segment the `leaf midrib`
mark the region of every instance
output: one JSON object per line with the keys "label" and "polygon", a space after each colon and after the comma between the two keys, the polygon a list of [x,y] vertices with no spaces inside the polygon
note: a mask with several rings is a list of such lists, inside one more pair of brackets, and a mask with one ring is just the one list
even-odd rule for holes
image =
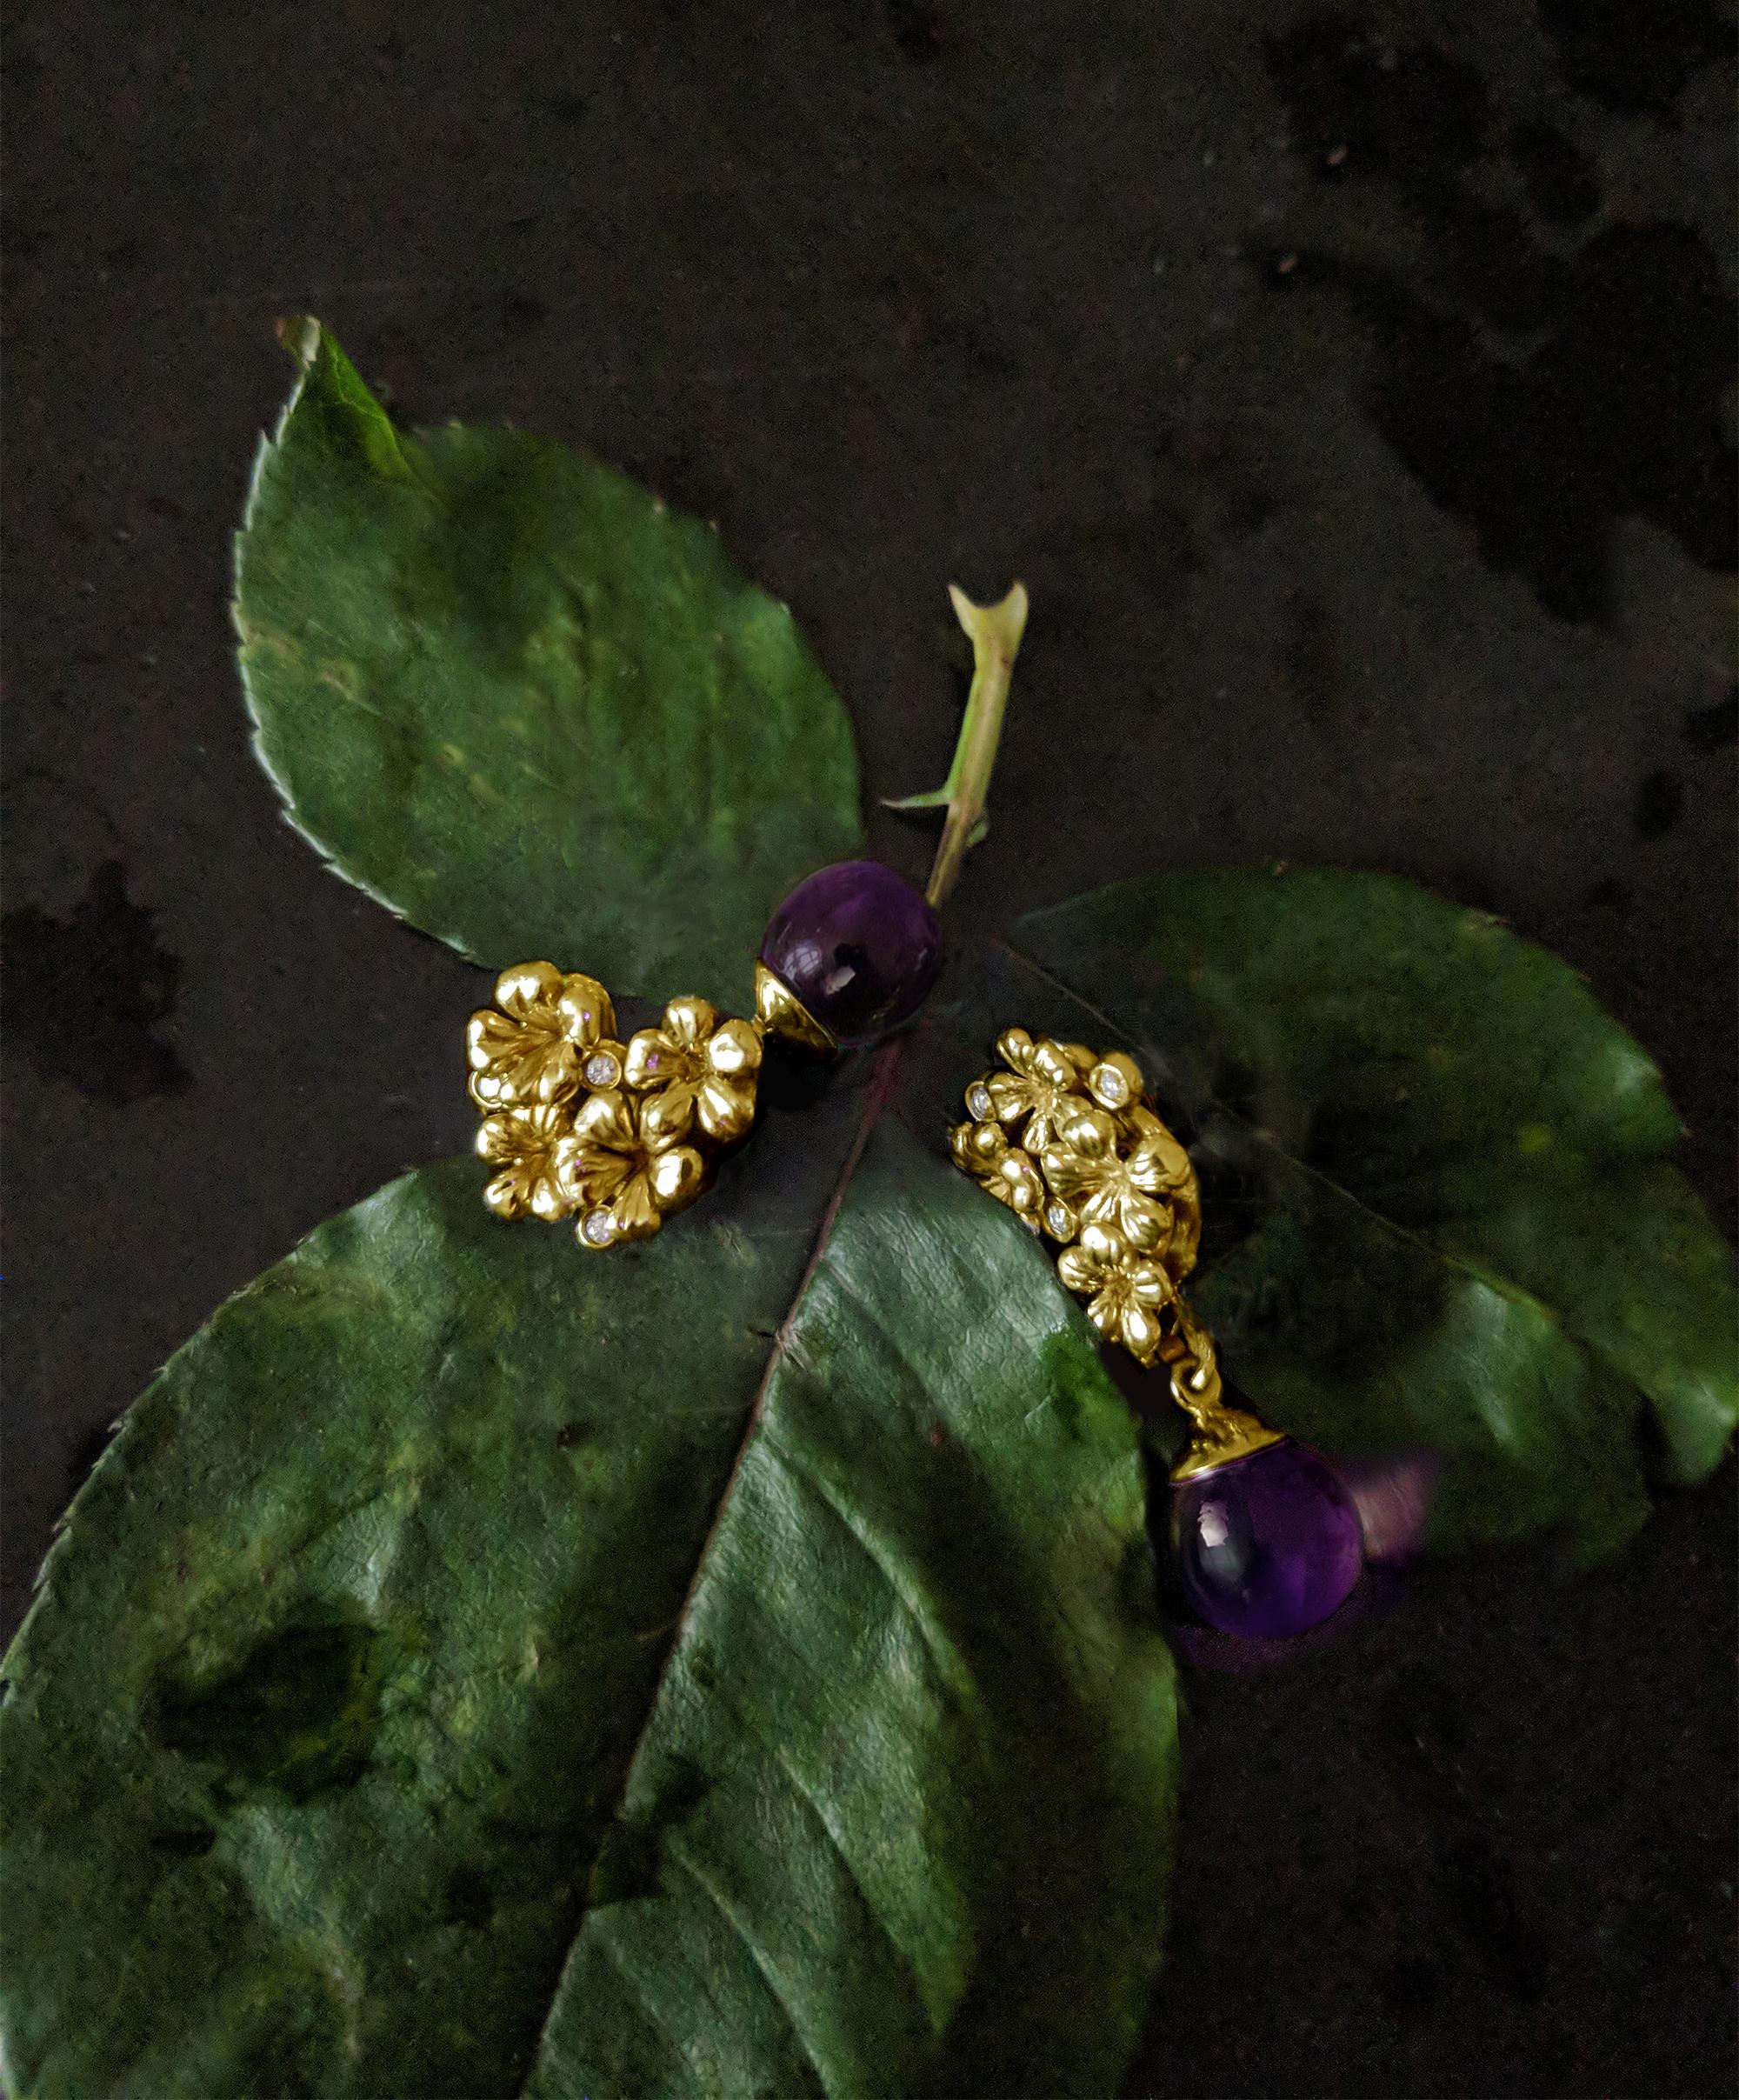
{"label": "leaf midrib", "polygon": [[[819,1223],[806,1263],[770,1346],[766,1363],[751,1401],[736,1455],[721,1489],[711,1523],[703,1539],[628,1758],[614,1803],[602,1825],[588,1876],[588,1885],[610,1833],[622,1815],[642,1757],[650,1742],[670,1670],[683,1644],[697,1598],[704,1583],[713,1549],[744,1463],[763,1423],[776,1375],[790,1354],[796,1323],[810,1286],[828,1250],[837,1220],[871,1136],[893,1096],[909,1038],[901,1036],[882,1047],[874,1056],[863,1108]],[[521,2090],[522,2100],[539,2067],[570,1960],[595,1906],[589,1897],[583,1903]]]}

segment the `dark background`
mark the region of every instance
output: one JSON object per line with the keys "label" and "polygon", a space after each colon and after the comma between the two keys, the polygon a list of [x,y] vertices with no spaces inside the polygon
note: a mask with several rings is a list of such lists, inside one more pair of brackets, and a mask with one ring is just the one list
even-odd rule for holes
{"label": "dark background", "polygon": [[[591,446],[707,516],[809,630],[856,714],[870,796],[931,786],[945,770],[960,685],[943,586],[1029,583],[1036,607],[997,788],[1001,824],[969,868],[959,910],[987,920],[1146,867],[1260,856],[1404,870],[1563,952],[1660,1059],[1690,1130],[1689,1168],[1730,1231],[1735,1135],[1733,517],[1731,22],[1693,0],[1226,5],[1226,0],[544,9],[43,4],[11,10],[5,474],[10,1333],[4,1544],[7,1623],[106,1425],[207,1313],[323,1217],[469,1137],[450,1050],[477,977],[328,875],[284,826],[247,749],[226,612],[230,544],[256,439],[291,382],[272,319],[310,308],[411,417],[517,421]],[[1541,1552],[1429,1570],[1405,1608],[1277,1672],[1189,1678],[1189,1776],[1169,1961],[1131,2094],[1714,2096],[1734,2085],[1735,1502],[1731,1464],[1709,1490],[1673,1498],[1617,1566],[1572,1581]],[[876,850],[918,873],[928,838],[878,817]]]}

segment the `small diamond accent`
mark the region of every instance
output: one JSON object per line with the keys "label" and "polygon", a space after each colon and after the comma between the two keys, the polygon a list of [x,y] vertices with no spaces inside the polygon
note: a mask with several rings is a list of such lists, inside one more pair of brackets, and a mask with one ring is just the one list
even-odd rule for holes
{"label": "small diamond accent", "polygon": [[1103,1068],[1099,1077],[1099,1090],[1103,1097],[1110,1104],[1121,1104],[1129,1098],[1129,1088],[1123,1076],[1113,1068]]}
{"label": "small diamond accent", "polygon": [[1045,1222],[1051,1233],[1059,1239],[1066,1239],[1069,1235],[1073,1222],[1070,1213],[1061,1203],[1052,1203],[1045,1210]]}
{"label": "small diamond accent", "polygon": [[[621,1077],[621,1067],[615,1057],[606,1052],[596,1052],[588,1058],[583,1069],[583,1076],[589,1085],[596,1090],[608,1090],[616,1085]],[[595,1217],[603,1214],[595,1213]]]}
{"label": "small diamond accent", "polygon": [[607,1246],[615,1236],[615,1226],[610,1213],[603,1210],[596,1210],[587,1215],[581,1226],[582,1235],[590,1245],[599,1248]]}
{"label": "small diamond accent", "polygon": [[966,1098],[966,1104],[971,1115],[976,1119],[986,1120],[992,1117],[994,1104],[987,1087],[981,1081],[969,1089]]}

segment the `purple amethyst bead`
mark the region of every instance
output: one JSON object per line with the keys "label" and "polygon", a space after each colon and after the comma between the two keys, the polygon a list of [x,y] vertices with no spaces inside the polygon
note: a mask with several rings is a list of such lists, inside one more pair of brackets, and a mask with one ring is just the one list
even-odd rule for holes
{"label": "purple amethyst bead", "polygon": [[1184,1598],[1199,1619],[1228,1633],[1249,1638],[1276,1638],[1299,1634],[1326,1618],[1345,1600],[1358,1579],[1363,1557],[1360,1519],[1350,1495],[1326,1461],[1310,1447],[1286,1439],[1208,1472],[1176,1483],[1172,1488],[1169,1530],[1174,1565]]}
{"label": "purple amethyst bead", "polygon": [[760,959],[842,1046],[864,1045],[891,1031],[916,1013],[935,982],[943,957],[941,923],[925,897],[906,880],[879,863],[860,860],[829,865],[802,882],[776,910],[766,929]]}

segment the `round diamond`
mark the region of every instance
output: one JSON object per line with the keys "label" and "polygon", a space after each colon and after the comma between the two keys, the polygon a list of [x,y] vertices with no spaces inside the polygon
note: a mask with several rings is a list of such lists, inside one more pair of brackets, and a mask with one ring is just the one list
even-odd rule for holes
{"label": "round diamond", "polygon": [[1123,1075],[1113,1067],[1103,1066],[1099,1075],[1099,1092],[1109,1105],[1121,1105],[1129,1099],[1129,1089]]}
{"label": "round diamond", "polygon": [[582,1223],[581,1232],[587,1243],[596,1248],[606,1247],[615,1237],[615,1223],[607,1210],[597,1210],[587,1215]]}
{"label": "round diamond", "polygon": [[1045,1214],[1045,1223],[1053,1236],[1061,1240],[1070,1237],[1074,1221],[1069,1210],[1061,1203],[1054,1203],[1048,1206]]}
{"label": "round diamond", "polygon": [[966,1098],[966,1104],[970,1114],[978,1120],[989,1120],[992,1116],[994,1104],[987,1086],[981,1082],[976,1083],[969,1089]]}
{"label": "round diamond", "polygon": [[621,1069],[617,1059],[610,1053],[600,1051],[593,1054],[588,1058],[583,1069],[583,1075],[587,1083],[595,1090],[607,1090],[616,1086],[621,1077]]}

